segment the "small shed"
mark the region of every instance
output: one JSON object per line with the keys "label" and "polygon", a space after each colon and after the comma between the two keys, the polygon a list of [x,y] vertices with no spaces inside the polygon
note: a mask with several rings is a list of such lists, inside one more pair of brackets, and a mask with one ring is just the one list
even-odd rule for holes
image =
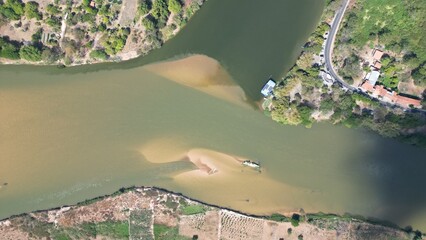
{"label": "small shed", "polygon": [[272,92],[274,87],[276,86],[276,82],[271,79],[269,79],[267,83],[264,86],[261,91],[262,95],[266,96],[265,97],[269,96]]}

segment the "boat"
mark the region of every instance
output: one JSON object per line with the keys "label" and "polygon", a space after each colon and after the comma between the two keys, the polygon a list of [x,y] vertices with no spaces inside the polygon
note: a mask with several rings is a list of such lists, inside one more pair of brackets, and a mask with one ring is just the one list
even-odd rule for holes
{"label": "boat", "polygon": [[248,160],[246,160],[242,162],[243,165],[254,168],[260,168],[260,164],[259,163]]}

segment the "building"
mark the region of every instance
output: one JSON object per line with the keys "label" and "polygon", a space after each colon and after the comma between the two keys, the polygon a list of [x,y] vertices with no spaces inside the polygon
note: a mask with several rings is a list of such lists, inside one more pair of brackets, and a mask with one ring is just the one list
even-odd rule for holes
{"label": "building", "polygon": [[271,79],[269,79],[267,83],[264,86],[261,91],[262,95],[266,96],[265,97],[269,96],[272,92],[274,88],[276,85],[275,81],[274,81]]}
{"label": "building", "polygon": [[396,104],[406,108],[414,107],[419,108],[421,107],[421,101],[417,99],[410,98],[403,96],[398,95],[396,92],[387,90],[383,86],[379,85],[375,86],[369,83],[369,81],[365,81],[361,86],[361,89],[370,94],[374,97],[378,98],[384,101]]}
{"label": "building", "polygon": [[373,52],[373,60],[376,61],[380,61],[384,53],[384,52],[378,49],[374,49]]}
{"label": "building", "polygon": [[378,80],[379,76],[380,76],[380,72],[376,71],[372,71],[372,72],[367,74],[366,77],[366,78],[370,84],[374,86]]}
{"label": "building", "polygon": [[382,64],[378,61],[376,61],[373,66],[376,70],[380,70],[382,66]]}

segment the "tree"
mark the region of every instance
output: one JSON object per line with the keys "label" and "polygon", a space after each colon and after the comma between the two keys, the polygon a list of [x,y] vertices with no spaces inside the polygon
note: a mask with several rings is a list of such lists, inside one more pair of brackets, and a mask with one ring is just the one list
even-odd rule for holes
{"label": "tree", "polygon": [[0,15],[1,15],[10,20],[19,20],[24,13],[24,4],[19,0],[8,0],[0,6]]}
{"label": "tree", "polygon": [[293,214],[290,220],[292,226],[297,227],[299,225],[300,219],[300,215],[298,214]]}
{"label": "tree", "polygon": [[417,68],[413,70],[411,74],[413,78],[416,85],[425,86],[426,84],[426,63],[424,63]]}
{"label": "tree", "polygon": [[41,51],[37,48],[34,46],[31,45],[27,46],[22,46],[19,52],[20,57],[26,60],[31,61],[41,61],[42,59],[41,55]]}
{"label": "tree", "polygon": [[143,18],[142,20],[142,24],[145,28],[148,32],[149,31],[155,30],[155,24],[153,20],[148,16],[148,17]]}
{"label": "tree", "polygon": [[169,0],[168,3],[168,10],[173,13],[176,14],[180,13],[182,9],[182,6],[180,2],[178,1],[180,0]]}
{"label": "tree", "polygon": [[40,28],[36,31],[37,32],[33,34],[31,38],[33,43],[36,42],[40,42],[41,40],[42,35],[43,31],[43,30],[44,29]]}
{"label": "tree", "polygon": [[56,6],[52,4],[48,4],[46,8],[46,11],[51,14],[54,15],[58,14],[59,12],[60,14],[60,10],[59,7]]}
{"label": "tree", "polygon": [[31,1],[26,3],[24,8],[25,10],[25,16],[29,19],[36,18],[34,19],[40,20],[42,19],[42,15],[38,10],[39,4],[35,2]]}
{"label": "tree", "polygon": [[151,7],[146,0],[142,0],[144,1],[141,1],[138,9],[139,14],[143,16],[144,15],[148,14],[151,8]]}
{"label": "tree", "polygon": [[158,24],[160,28],[164,26],[166,24],[169,13],[167,4],[166,0],[156,0],[153,2],[152,11],[152,16],[157,20],[157,24]]}
{"label": "tree", "polygon": [[19,47],[14,44],[7,39],[3,37],[0,37],[0,57],[10,59],[14,59],[12,60],[18,59],[20,58],[19,53]]}
{"label": "tree", "polygon": [[105,52],[104,50],[94,50],[90,53],[90,57],[93,58],[102,60],[106,60],[108,57],[108,56]]}
{"label": "tree", "polygon": [[43,49],[41,56],[42,60],[48,63],[52,63],[57,61],[61,58],[61,54],[60,49],[55,47],[53,48],[49,48],[45,47],[47,48]]}

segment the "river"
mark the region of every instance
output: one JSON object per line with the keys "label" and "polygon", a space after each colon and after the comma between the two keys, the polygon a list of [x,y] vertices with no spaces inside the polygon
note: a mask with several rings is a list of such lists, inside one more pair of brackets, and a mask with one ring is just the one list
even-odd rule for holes
{"label": "river", "polygon": [[[417,148],[378,136],[360,129],[348,129],[327,124],[315,124],[311,129],[279,125],[251,106],[265,80],[271,75],[277,78],[293,64],[302,44],[319,19],[323,5],[322,1],[299,0],[279,1],[232,1],[210,0],[178,35],[164,46],[146,57],[125,62],[59,69],[52,67],[18,66],[0,66],[0,183],[9,183],[0,187],[0,219],[23,212],[69,204],[112,192],[123,186],[140,185],[154,185],[180,192],[203,201],[255,214],[295,211],[303,208],[305,212],[326,212],[359,214],[393,221],[404,226],[409,224],[426,230],[426,194],[422,189],[425,183],[426,150]],[[251,159],[261,161],[263,171],[259,173],[238,164],[234,159]],[[202,54],[212,57],[198,56],[160,65],[142,66],[149,63],[180,58],[191,54]],[[217,173],[209,175],[196,167],[216,169]]]}

